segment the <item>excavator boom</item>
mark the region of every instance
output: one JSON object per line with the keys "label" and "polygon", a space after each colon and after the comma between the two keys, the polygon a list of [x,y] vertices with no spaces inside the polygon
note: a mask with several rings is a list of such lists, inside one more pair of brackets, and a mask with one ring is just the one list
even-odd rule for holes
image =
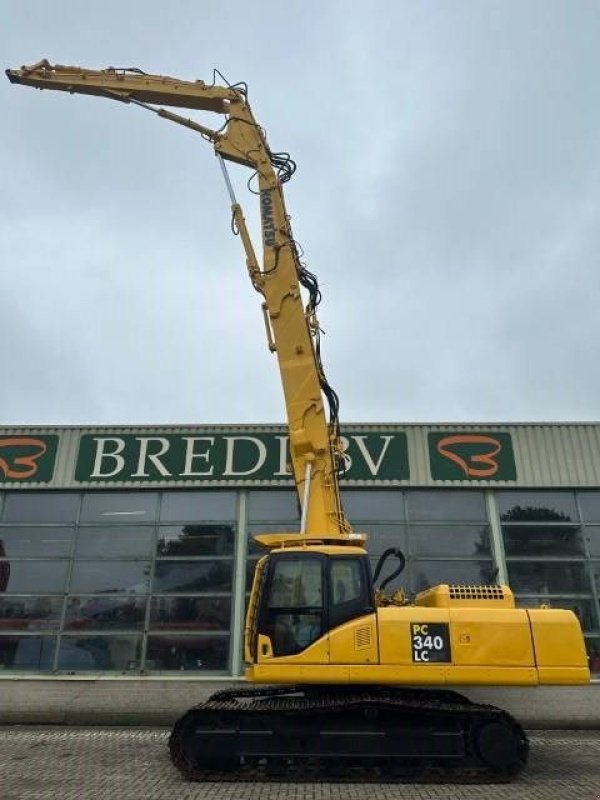
{"label": "excavator boom", "polygon": [[[297,539],[343,543],[351,538],[351,529],[342,511],[338,477],[343,461],[337,411],[337,396],[327,382],[321,361],[318,343],[320,332],[316,311],[320,296],[316,278],[301,262],[284,201],[282,186],[293,174],[295,166],[287,153],[273,153],[268,145],[265,134],[253,116],[244,84],[223,86],[148,74],[136,69],[109,68],[101,70],[51,64],[44,59],[36,64],[5,71],[11,82],[32,87],[95,96],[138,105],[199,134],[213,144],[216,154],[222,158],[255,170],[260,198],[263,260],[259,266],[243,214],[224,169],[231,198],[234,231],[240,234],[246,253],[247,266],[253,286],[264,298],[263,308],[269,348],[277,354],[281,375],[289,426],[291,462],[302,511],[303,527],[300,534],[265,535],[262,543],[272,546]],[[157,105],[213,112],[225,117],[217,131]],[[301,293],[301,286],[309,293],[309,300],[305,307]],[[329,405],[329,421],[326,416],[325,400]],[[361,538],[354,534],[352,544]]]}
{"label": "excavator boom", "polygon": [[95,96],[117,98],[126,102],[131,99],[151,104],[208,111],[223,114],[228,113],[229,103],[238,100],[239,94],[235,89],[207,84],[202,81],[186,81],[165,76],[147,74],[137,69],[116,68],[110,67],[103,70],[94,70],[75,66],[53,65],[45,59],[35,64],[5,71],[10,82],[42,89],[48,89]]}

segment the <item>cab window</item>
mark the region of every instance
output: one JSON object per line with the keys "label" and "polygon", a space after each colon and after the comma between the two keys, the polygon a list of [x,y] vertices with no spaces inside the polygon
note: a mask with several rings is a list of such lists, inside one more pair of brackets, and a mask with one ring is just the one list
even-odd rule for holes
{"label": "cab window", "polygon": [[355,559],[337,559],[332,561],[331,570],[331,581],[332,601],[333,605],[354,601],[360,598],[363,593],[363,576],[360,562]]}
{"label": "cab window", "polygon": [[323,571],[322,560],[300,556],[293,559],[281,559],[275,562],[271,575],[270,589],[266,612],[266,631],[272,640],[274,656],[292,655],[306,648],[324,633],[323,608]]}
{"label": "cab window", "polygon": [[295,560],[281,560],[276,563],[273,573],[269,603],[269,608],[289,608],[312,607],[322,608],[323,603],[322,590],[322,570],[320,561],[302,558]]}

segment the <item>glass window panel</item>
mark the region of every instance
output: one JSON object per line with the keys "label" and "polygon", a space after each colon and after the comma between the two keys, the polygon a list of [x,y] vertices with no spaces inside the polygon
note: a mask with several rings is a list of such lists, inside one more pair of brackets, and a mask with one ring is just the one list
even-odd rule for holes
{"label": "glass window panel", "polygon": [[65,630],[90,630],[131,629],[136,630],[144,627],[147,598],[143,596],[130,595],[126,597],[117,597],[102,595],[90,597],[68,597],[65,616]]}
{"label": "glass window panel", "polygon": [[68,562],[64,560],[60,561],[42,560],[0,560],[0,592],[5,592],[31,594],[40,594],[61,593],[65,592],[65,582]]}
{"label": "glass window panel", "polygon": [[592,557],[600,557],[600,526],[585,526],[585,534],[588,544],[589,552]]}
{"label": "glass window panel", "polygon": [[402,492],[397,490],[365,490],[361,491],[351,490],[342,492],[342,501],[345,513],[353,526],[360,521],[404,521],[404,505]]}
{"label": "glass window panel", "polygon": [[[436,561],[416,560],[410,565],[411,591],[416,592],[441,584],[488,585],[496,583],[496,570],[492,561]],[[398,578],[401,587],[403,575]],[[395,582],[391,585],[396,586]]]}
{"label": "glass window panel", "polygon": [[248,526],[248,554],[261,555],[265,555],[270,549],[260,545],[254,538],[256,535],[268,533],[279,533],[284,532],[299,533],[299,520],[294,521],[282,522],[273,524],[263,523],[250,523]]}
{"label": "glass window panel", "polygon": [[507,492],[500,491],[496,494],[501,518],[505,522],[534,521],[553,522],[570,521],[577,522],[579,518],[577,511],[574,493],[566,491],[562,492],[540,491]]}
{"label": "glass window panel", "polygon": [[485,505],[484,495],[481,491],[458,490],[412,490],[406,492],[408,518],[412,521],[418,520],[429,521],[486,521],[487,517]]}
{"label": "glass window panel", "polygon": [[550,606],[551,608],[572,610],[579,620],[584,631],[593,631],[598,630],[598,623],[593,600],[563,597],[550,599],[547,597],[530,597],[518,596],[516,599],[516,606],[523,608],[538,608],[544,605]]}
{"label": "glass window panel", "polygon": [[511,556],[533,556],[531,557],[585,555],[585,547],[581,528],[577,525],[566,523],[556,523],[543,525],[528,523],[512,523],[502,525],[502,530],[506,555]]}
{"label": "glass window panel", "polygon": [[595,678],[600,674],[600,638],[586,637],[586,648],[588,653],[590,669]]}
{"label": "glass window panel", "polygon": [[236,492],[207,490],[208,491],[196,491],[164,492],[162,497],[160,517],[162,521],[171,522],[179,521],[183,522],[210,521],[233,521],[237,519],[236,503],[237,497]]}
{"label": "glass window panel", "polygon": [[157,561],[155,569],[154,586],[154,592],[192,592],[231,591],[232,584],[233,564],[232,560],[211,560],[185,561]]}
{"label": "glass window panel", "polygon": [[170,597],[153,598],[151,607],[150,628],[154,630],[164,629],[194,631],[229,631],[231,616],[231,597]]}
{"label": "glass window panel", "polygon": [[363,581],[361,565],[356,559],[333,559],[331,563],[331,591],[333,604],[340,604],[359,599],[363,593]]}
{"label": "glass window panel", "polygon": [[525,594],[559,594],[578,593],[589,594],[591,590],[587,567],[584,563],[530,561],[526,562],[507,561],[509,583],[514,593]]}
{"label": "glass window panel", "polygon": [[421,556],[489,556],[491,551],[488,527],[483,525],[476,526],[470,525],[412,525],[410,531],[411,553]]}
{"label": "glass window panel", "polygon": [[19,557],[70,556],[74,534],[74,527],[6,527],[0,527],[0,553],[10,558]]}
{"label": "glass window panel", "polygon": [[234,525],[212,524],[189,524],[182,526],[161,526],[159,530],[156,551],[158,556],[174,556],[233,555],[235,542]]}
{"label": "glass window panel", "polygon": [[77,594],[92,593],[147,593],[148,589],[150,570],[150,562],[146,561],[81,561],[73,563],[70,591]]}
{"label": "glass window panel", "polygon": [[595,583],[596,589],[597,594],[600,595],[600,561],[595,561],[591,563],[591,568],[593,579]]}
{"label": "glass window panel", "polygon": [[149,557],[153,548],[154,532],[154,526],[117,526],[109,528],[99,527],[81,527],[78,532],[76,554],[82,557],[127,557],[144,556]]}
{"label": "glass window panel", "polygon": [[44,523],[76,522],[79,503],[79,495],[74,493],[56,493],[48,491],[44,492],[29,492],[7,493],[6,497],[3,522]]}
{"label": "glass window panel", "polygon": [[579,503],[583,520],[591,522],[600,522],[600,492],[578,492]]}
{"label": "glass window panel", "polygon": [[289,523],[294,530],[298,528],[300,517],[299,503],[295,491],[250,491],[248,498],[248,517],[250,521],[283,522]]}
{"label": "glass window panel", "polygon": [[48,671],[53,669],[56,640],[53,636],[4,636],[0,637],[0,669],[15,670],[21,670]]}
{"label": "glass window panel", "polygon": [[246,563],[246,591],[248,592],[252,589],[254,573],[258,558],[253,559],[249,559]]}
{"label": "glass window panel", "polygon": [[102,492],[88,493],[83,496],[81,516],[81,522],[98,522],[107,524],[118,523],[127,523],[152,522],[157,518],[158,494],[154,492],[134,492],[122,491],[120,492]]}
{"label": "glass window panel", "polygon": [[117,671],[135,671],[140,669],[141,637],[109,636],[74,636],[62,635],[59,652],[58,669],[75,672],[89,670],[100,671],[104,670]]}
{"label": "glass window panel", "polygon": [[355,531],[368,534],[367,543],[368,550],[371,556],[376,556],[380,555],[387,549],[392,547],[401,549],[404,553],[408,553],[407,532],[406,526],[401,524],[385,524],[365,523],[355,527]]}
{"label": "glass window panel", "polygon": [[149,635],[148,640],[146,662],[146,670],[151,671],[206,671],[223,670],[228,669],[230,636],[157,636]]}
{"label": "glass window panel", "polygon": [[56,597],[35,597],[13,596],[2,595],[0,599],[0,630],[17,630],[21,631],[32,630],[54,630],[59,627],[62,609],[63,599]]}
{"label": "glass window panel", "polygon": [[310,608],[322,607],[323,601],[322,578],[322,569],[321,562],[313,558],[299,558],[294,560],[283,560],[276,563],[273,575],[268,606],[270,608]]}

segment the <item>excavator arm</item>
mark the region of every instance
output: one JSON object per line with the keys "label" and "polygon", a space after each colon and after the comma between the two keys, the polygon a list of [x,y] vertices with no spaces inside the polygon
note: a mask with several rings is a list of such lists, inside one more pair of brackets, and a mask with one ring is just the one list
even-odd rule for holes
{"label": "excavator arm", "polygon": [[[284,393],[290,436],[290,451],[295,482],[302,508],[302,539],[357,543],[342,511],[338,479],[343,457],[337,414],[337,396],[327,382],[320,359],[319,342],[320,331],[316,311],[321,296],[316,278],[301,262],[286,210],[282,186],[293,174],[295,166],[288,154],[272,153],[264,132],[254,119],[244,84],[222,86],[144,73],[140,70],[111,68],[100,70],[51,64],[44,60],[33,65],[5,71],[10,82],[33,87],[102,97],[143,107],[170,121],[187,127],[212,143],[221,163],[231,199],[234,231],[240,234],[246,254],[247,267],[253,286],[264,297],[263,308],[269,348],[277,354]],[[259,266],[241,208],[236,199],[223,159],[248,167],[256,172],[260,202],[263,260]],[[224,116],[224,123],[215,130],[160,106],[166,106],[212,112]],[[263,536],[265,544],[281,544],[282,538]],[[309,299],[305,307],[301,294],[301,285],[308,291]],[[329,403],[329,422],[326,415],[324,397]]]}

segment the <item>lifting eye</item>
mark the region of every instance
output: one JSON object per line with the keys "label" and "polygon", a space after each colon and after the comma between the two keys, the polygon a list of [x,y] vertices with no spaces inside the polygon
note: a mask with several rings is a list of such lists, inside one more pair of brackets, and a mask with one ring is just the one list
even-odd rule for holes
{"label": "lifting eye", "polygon": [[377,564],[373,578],[373,583],[375,584],[388,558],[393,556],[397,558],[399,563],[395,570],[386,578],[380,584],[379,589],[382,590],[395,578],[401,574],[405,568],[406,564],[406,558],[401,550],[397,548],[389,548],[384,551]]}

